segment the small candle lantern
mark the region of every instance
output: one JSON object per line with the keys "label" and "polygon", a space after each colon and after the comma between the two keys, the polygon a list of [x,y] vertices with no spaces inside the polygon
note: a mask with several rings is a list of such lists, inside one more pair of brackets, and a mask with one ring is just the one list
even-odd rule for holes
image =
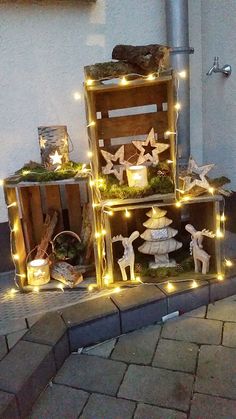
{"label": "small candle lantern", "polygon": [[128,182],[129,187],[138,187],[143,188],[147,186],[148,185],[147,174],[147,167],[142,165],[138,165],[136,166],[131,166],[126,169],[127,174]]}
{"label": "small candle lantern", "polygon": [[67,126],[39,126],[38,129],[39,141],[41,156],[42,163],[46,168],[52,169],[56,166],[60,165],[69,161],[69,137],[67,131]]}
{"label": "small candle lantern", "polygon": [[50,276],[49,263],[48,259],[36,259],[27,263],[27,270],[28,284],[30,285],[37,286],[47,284],[50,280]]}

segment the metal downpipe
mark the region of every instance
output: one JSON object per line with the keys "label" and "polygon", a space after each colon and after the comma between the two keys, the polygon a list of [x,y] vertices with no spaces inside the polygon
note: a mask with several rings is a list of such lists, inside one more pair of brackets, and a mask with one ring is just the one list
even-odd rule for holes
{"label": "metal downpipe", "polygon": [[179,80],[178,101],[181,105],[181,109],[179,113],[177,125],[178,136],[177,140],[178,146],[179,168],[186,168],[187,166],[190,154],[190,94],[189,71],[189,54],[193,53],[193,49],[189,47],[189,36],[188,13],[188,0],[166,0],[165,4],[166,14],[167,44],[173,49],[170,56],[171,62],[171,66],[178,72],[185,70],[187,74],[187,78]]}

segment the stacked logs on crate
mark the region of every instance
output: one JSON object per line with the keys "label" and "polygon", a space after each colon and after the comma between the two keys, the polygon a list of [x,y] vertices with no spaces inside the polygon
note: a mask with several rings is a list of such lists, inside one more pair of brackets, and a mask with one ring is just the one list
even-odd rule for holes
{"label": "stacked logs on crate", "polygon": [[127,75],[142,75],[146,76],[150,74],[169,69],[169,53],[170,49],[169,47],[157,44],[151,44],[143,46],[121,45],[116,45],[112,52],[112,59],[117,60],[101,63],[97,63],[93,65],[85,66],[84,69],[86,79],[91,79],[96,81],[114,78]]}

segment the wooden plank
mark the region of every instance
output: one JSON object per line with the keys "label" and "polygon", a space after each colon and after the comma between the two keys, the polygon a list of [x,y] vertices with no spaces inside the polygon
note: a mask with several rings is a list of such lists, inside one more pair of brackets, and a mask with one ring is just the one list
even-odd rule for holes
{"label": "wooden plank", "polygon": [[102,120],[97,120],[98,134],[99,139],[108,138],[113,138],[126,137],[134,135],[147,135],[149,131],[153,128],[157,133],[159,137],[163,137],[163,133],[167,130],[168,125],[167,114],[166,112],[154,112],[150,113],[117,117],[113,117],[108,119]]}
{"label": "wooden plank", "polygon": [[[99,173],[99,162],[98,151],[99,147],[98,140],[98,128],[96,122],[96,116],[95,103],[94,96],[93,92],[89,92],[85,85],[84,93],[85,99],[85,104],[87,123],[88,121],[87,130],[90,150],[93,154],[93,158],[91,160],[91,166],[93,173],[94,176],[97,177]],[[94,125],[90,125],[92,121],[96,123]]]}
{"label": "wooden plank", "polygon": [[63,219],[61,202],[60,191],[60,187],[56,185],[54,186],[50,185],[52,186],[45,186],[46,209],[46,212],[49,213],[53,210],[53,211],[57,211],[58,215],[58,222],[54,233],[56,234],[64,229]]}
{"label": "wooden plank", "polygon": [[19,257],[14,261],[16,272],[16,282],[22,290],[26,282],[26,253],[24,237],[20,218],[19,213],[18,203],[16,189],[14,188],[5,188],[4,186],[4,191],[6,203],[8,206],[15,203],[17,205],[8,207],[8,213],[9,223],[11,231],[11,252]]}
{"label": "wooden plank", "polygon": [[41,195],[41,191],[40,186],[34,186],[30,188],[31,196],[31,203],[30,201],[31,207],[31,211],[33,215],[32,219],[33,231],[36,244],[39,244],[42,236],[44,221],[42,206]]}
{"label": "wooden plank", "polygon": [[[176,96],[173,79],[168,82],[168,131],[172,132],[176,132],[177,128],[176,123],[176,115],[175,111],[174,106],[176,100],[175,96]],[[178,167],[176,159],[177,147],[176,143],[177,139],[177,138],[176,134],[170,134],[169,138],[170,146],[170,158],[173,162],[171,167],[172,169],[172,178],[174,182],[175,188],[179,189],[178,188]]]}
{"label": "wooden plank", "polygon": [[31,188],[20,188],[19,191],[19,195],[21,204],[22,218],[22,223],[24,234],[25,240],[25,244],[27,251],[28,252],[29,252],[36,246],[36,242],[34,237],[33,230],[32,225],[33,227],[33,218],[31,202]]}
{"label": "wooden plank", "polygon": [[157,104],[160,106],[163,102],[167,102],[167,82],[166,82],[153,86],[134,87],[128,90],[124,90],[120,89],[116,91],[106,92],[101,92],[97,93],[95,98],[96,108],[96,112],[103,112],[108,110],[112,110],[130,108],[140,106],[144,106],[153,104]]}
{"label": "wooden plank", "polygon": [[[105,148],[106,147],[111,145],[111,139],[109,138],[105,138],[103,139],[104,141]],[[109,112],[107,111],[102,111],[101,113],[102,119],[109,118]]]}
{"label": "wooden plank", "polygon": [[73,185],[66,185],[65,188],[67,200],[68,215],[69,219],[70,229],[79,235],[81,234],[82,218],[81,206],[80,191],[80,186],[77,184]]}

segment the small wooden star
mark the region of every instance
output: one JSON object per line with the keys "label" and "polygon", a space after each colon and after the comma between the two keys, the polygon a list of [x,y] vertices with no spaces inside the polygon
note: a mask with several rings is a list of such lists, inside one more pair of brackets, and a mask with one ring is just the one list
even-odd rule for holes
{"label": "small wooden star", "polygon": [[40,148],[45,149],[45,146],[47,142],[46,138],[45,140],[41,135],[40,137]]}
{"label": "small wooden star", "polygon": [[149,161],[155,164],[159,163],[159,157],[158,155],[164,151],[168,148],[169,148],[169,144],[160,143],[156,142],[154,129],[152,128],[147,137],[145,141],[142,141],[138,140],[132,141],[133,144],[140,152],[137,163],[136,164],[138,165]]}
{"label": "small wooden star", "polygon": [[187,174],[179,178],[183,181],[183,193],[186,193],[193,189],[193,188],[197,186],[202,188],[209,191],[210,185],[208,181],[205,176],[215,165],[211,164],[200,166],[199,167],[195,160],[191,157],[190,156],[187,170]]}
{"label": "small wooden star", "polygon": [[[114,174],[117,179],[118,179],[120,184],[124,183],[123,182],[123,174],[126,169],[125,165],[126,166],[131,164],[125,161],[124,160],[124,145],[122,145],[115,153],[114,155],[104,150],[100,150],[103,156],[107,163],[105,167],[102,168],[102,172],[105,174]],[[118,164],[123,165],[125,166],[118,167],[114,167],[114,162],[118,162]]]}
{"label": "small wooden star", "polygon": [[63,156],[59,154],[57,150],[56,150],[54,154],[49,155],[49,157],[51,160],[53,165],[60,164],[58,165],[62,164],[62,160]]}

